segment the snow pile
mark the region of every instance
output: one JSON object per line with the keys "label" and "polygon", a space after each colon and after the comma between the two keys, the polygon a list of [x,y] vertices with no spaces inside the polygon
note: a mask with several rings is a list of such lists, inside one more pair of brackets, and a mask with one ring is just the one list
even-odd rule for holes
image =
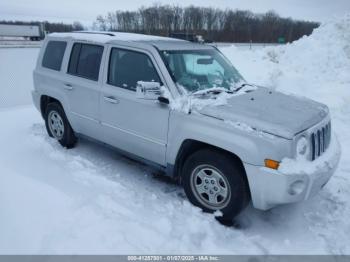
{"label": "snow pile", "polygon": [[326,23],[319,28],[315,30],[311,37],[306,37],[284,48],[282,47],[276,49],[276,51],[269,50],[267,56],[271,61],[274,56],[276,67],[270,76],[276,76],[273,84],[281,90],[286,91],[292,91],[325,103],[332,108],[342,106],[347,106],[350,101],[350,91],[349,87],[350,81],[350,15],[338,21]]}
{"label": "snow pile", "polygon": [[[299,94],[327,104],[331,108],[349,105],[350,99],[350,14],[338,20],[328,22],[315,29],[312,35],[301,39],[285,46],[271,47],[254,51],[241,51],[234,47],[221,49],[230,58],[233,63],[250,82],[267,86],[289,93]],[[254,70],[254,66],[257,62],[260,65],[258,70]]]}

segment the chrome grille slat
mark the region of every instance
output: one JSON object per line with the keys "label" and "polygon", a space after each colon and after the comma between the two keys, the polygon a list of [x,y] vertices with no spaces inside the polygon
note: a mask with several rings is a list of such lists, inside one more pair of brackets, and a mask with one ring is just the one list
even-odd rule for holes
{"label": "chrome grille slat", "polygon": [[321,154],[321,133],[319,129],[317,132],[318,145],[317,156],[320,156]]}
{"label": "chrome grille slat", "polygon": [[318,152],[319,146],[318,141],[317,130],[314,134],[315,140],[315,160],[318,156]]}
{"label": "chrome grille slat", "polygon": [[325,150],[325,141],[324,130],[324,126],[321,130],[320,135],[321,133],[321,140],[320,138],[321,142],[321,147],[320,145],[321,151],[321,155]]}
{"label": "chrome grille slat", "polygon": [[328,144],[327,147],[330,145],[331,137],[331,123],[328,124],[328,129],[327,144]]}
{"label": "chrome grille slat", "polygon": [[330,122],[325,125],[326,126],[321,127],[316,130],[313,131],[310,136],[311,152],[311,160],[314,160],[323,154],[327,149],[330,143],[331,137],[331,124]]}
{"label": "chrome grille slat", "polygon": [[313,132],[311,135],[311,148],[312,160],[315,160],[316,156],[316,146],[315,142],[316,138],[315,140],[315,135]]}
{"label": "chrome grille slat", "polygon": [[325,133],[326,140],[326,148],[328,148],[329,144],[329,124],[327,124],[325,130],[326,135]]}

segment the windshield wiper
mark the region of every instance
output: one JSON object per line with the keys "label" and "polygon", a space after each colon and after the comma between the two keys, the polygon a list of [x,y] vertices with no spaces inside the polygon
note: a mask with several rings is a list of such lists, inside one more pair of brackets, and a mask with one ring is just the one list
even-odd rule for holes
{"label": "windshield wiper", "polygon": [[247,85],[248,84],[244,83],[237,88],[232,91],[237,92]]}
{"label": "windshield wiper", "polygon": [[[256,88],[256,86],[252,84],[246,83],[241,84],[238,88],[237,88],[233,90],[232,91],[236,93],[237,92],[241,90],[243,88],[247,86]],[[247,90],[247,92],[249,91],[253,91],[251,90]]]}
{"label": "windshield wiper", "polygon": [[256,89],[258,87],[254,85],[248,83],[244,83],[240,85],[237,88],[230,90],[227,89],[222,87],[216,87],[205,89],[200,89],[189,94],[192,95],[203,95],[212,94],[216,95],[221,93],[224,92],[231,94],[235,93],[241,90],[245,87],[250,87],[254,89],[250,89],[246,90],[246,92],[250,92]]}
{"label": "windshield wiper", "polygon": [[198,90],[191,93],[190,95],[205,95],[210,93],[215,94],[219,94],[223,92],[232,93],[233,93],[233,92],[224,88],[219,88],[219,87],[217,88],[213,87],[215,88],[204,89]]}

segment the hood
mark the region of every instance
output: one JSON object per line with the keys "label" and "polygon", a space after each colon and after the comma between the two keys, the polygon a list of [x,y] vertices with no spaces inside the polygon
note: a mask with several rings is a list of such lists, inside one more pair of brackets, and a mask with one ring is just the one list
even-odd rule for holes
{"label": "hood", "polygon": [[225,121],[232,121],[246,124],[253,128],[272,134],[286,138],[291,139],[298,133],[307,129],[318,123],[327,116],[329,111],[327,106],[309,99],[299,97],[292,95],[287,95],[264,87],[260,87],[253,91],[237,96],[233,96],[228,99],[226,104],[215,106],[207,106],[198,110],[200,114],[221,119]]}

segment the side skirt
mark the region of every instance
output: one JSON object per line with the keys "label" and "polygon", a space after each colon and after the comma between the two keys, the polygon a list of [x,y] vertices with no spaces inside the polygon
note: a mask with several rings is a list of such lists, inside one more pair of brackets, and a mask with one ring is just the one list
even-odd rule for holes
{"label": "side skirt", "polygon": [[79,138],[84,139],[93,142],[110,149],[126,157],[141,163],[154,169],[157,171],[161,171],[165,175],[172,178],[174,177],[174,166],[169,164],[165,167],[154,162],[143,158],[131,153],[113,146],[91,137],[78,133],[74,134]]}

